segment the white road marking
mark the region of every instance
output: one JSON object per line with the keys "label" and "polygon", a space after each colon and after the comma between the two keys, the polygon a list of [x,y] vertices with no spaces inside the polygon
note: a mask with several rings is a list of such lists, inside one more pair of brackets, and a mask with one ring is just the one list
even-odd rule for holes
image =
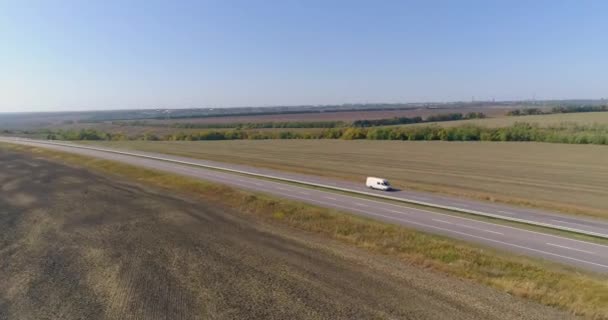
{"label": "white road marking", "polygon": [[[437,215],[443,216],[450,217],[457,219],[475,222],[483,224],[486,224],[498,227],[515,230],[523,232],[541,235],[568,241],[571,241],[606,248],[608,248],[608,246],[606,245],[590,242],[569,238],[559,236],[525,229],[492,223],[474,219],[461,217],[423,209],[415,208],[374,200],[369,199],[365,199],[365,201],[386,205],[399,208],[408,209],[414,211],[422,212]],[[350,196],[343,195],[346,197],[353,199],[361,200],[361,198]],[[298,187],[298,188],[306,189],[302,187]]]}
{"label": "white road marking", "polygon": [[[475,238],[484,240],[530,251],[544,254],[592,265],[608,269],[608,265],[606,265],[580,259],[562,255],[542,250],[536,249],[507,242],[489,238],[475,235],[445,228],[412,221],[405,219],[393,217],[376,213],[368,212],[364,212],[367,214],[378,216],[388,219],[406,222],[407,223],[423,226],[429,228],[441,230],[461,235],[467,237]],[[307,200],[313,202],[340,207],[349,210],[353,210],[358,211],[363,213],[363,211],[348,207],[316,200],[306,199]],[[297,196],[292,196],[296,198],[305,199]]]}
{"label": "white road marking", "polygon": [[368,207],[369,206],[361,203],[354,203],[355,205],[364,207]]}
{"label": "white road marking", "polygon": [[287,191],[289,191],[289,189],[282,187],[277,187],[277,189]]}
{"label": "white road marking", "polygon": [[384,210],[395,213],[404,214],[406,215],[410,213],[408,213],[396,210],[386,209],[384,209]]}
{"label": "white road marking", "polygon": [[[601,247],[608,248],[608,246],[600,244],[589,242],[568,238],[558,236],[529,230],[492,223],[469,218],[459,217],[438,212],[421,209],[413,208],[401,205],[392,204],[387,202],[378,201],[369,199],[363,199],[359,197],[350,196],[346,195],[339,195],[340,197],[349,198],[355,200],[377,203],[410,210],[410,211],[414,211],[430,213],[436,215],[445,216],[457,219],[495,226],[495,227],[506,228],[523,232],[531,233],[560,239],[570,241]],[[310,190],[310,188],[303,187],[299,186],[292,186],[295,188],[306,190]],[[383,209],[396,213],[406,214],[401,211],[392,211],[387,209]],[[279,184],[279,182],[269,181],[267,183],[274,184]],[[328,191],[318,191],[325,193],[333,193]],[[336,199],[334,198],[330,198],[331,200]]]}
{"label": "white road marking", "polygon": [[431,199],[425,197],[415,196],[416,197],[412,197],[418,200],[427,201]]}
{"label": "white road marking", "polygon": [[[608,269],[608,265],[605,265],[593,262],[575,258],[562,255],[550,252],[519,245],[514,244],[503,241],[488,238],[474,235],[462,232],[452,230],[444,228],[426,225],[428,227],[455,233],[460,234],[464,236],[476,238],[481,239],[492,242],[503,244],[509,246],[531,251],[553,256],[559,257],[565,259],[579,262],[583,263],[597,266]],[[420,223],[410,222],[414,224],[425,225]]]}
{"label": "white road marking", "polygon": [[509,212],[500,210],[497,212],[504,214],[510,215],[514,215],[514,213]]}
{"label": "white road marking", "polygon": [[433,219],[431,220],[444,223],[451,224],[455,224],[447,221],[446,221],[438,219]]}
{"label": "white road marking", "polygon": [[499,232],[488,230],[477,228],[469,226],[451,222],[443,220],[437,219],[433,219],[431,220],[435,221],[448,224],[455,225],[462,227],[476,230],[484,232],[492,233],[501,235],[505,235],[504,234]]}
{"label": "white road marking", "polygon": [[300,191],[297,193],[305,195],[311,195],[309,193]]}
{"label": "white road marking", "polygon": [[560,223],[564,223],[569,224],[582,226],[586,227],[590,227],[587,225],[576,223],[564,221],[561,220],[551,219],[552,221]]}
{"label": "white road marking", "polygon": [[335,198],[326,196],[324,198],[331,200],[335,200],[334,201],[338,199]]}
{"label": "white road marking", "polygon": [[590,251],[583,250],[569,247],[555,244],[549,243],[545,243],[548,245],[562,248],[572,250],[581,252],[595,255],[595,253]]}

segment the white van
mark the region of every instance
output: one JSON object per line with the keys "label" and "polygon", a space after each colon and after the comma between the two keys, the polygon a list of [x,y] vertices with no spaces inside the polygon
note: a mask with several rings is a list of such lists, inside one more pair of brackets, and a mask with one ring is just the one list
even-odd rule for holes
{"label": "white van", "polygon": [[392,188],[389,182],[385,179],[373,177],[367,177],[366,181],[366,185],[368,188],[380,190],[387,191],[391,190]]}

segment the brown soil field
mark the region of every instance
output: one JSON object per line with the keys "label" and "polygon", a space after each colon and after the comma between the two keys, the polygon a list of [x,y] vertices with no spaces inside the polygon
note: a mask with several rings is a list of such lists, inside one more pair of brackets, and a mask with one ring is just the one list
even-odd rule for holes
{"label": "brown soil field", "polygon": [[407,188],[521,205],[525,205],[565,212],[608,217],[608,150],[605,146],[512,142],[462,142],[416,141],[273,140],[259,141],[243,140],[239,141],[160,142],[131,141],[95,143],[105,146],[166,153],[190,157],[255,166],[363,182],[366,176],[379,176],[388,178],[397,188]]}
{"label": "brown soil field", "polygon": [[[177,133],[197,133],[205,131],[226,131],[235,130],[232,128],[214,128],[210,129],[202,128],[197,129],[189,128],[176,128],[156,126],[122,126],[109,123],[85,123],[81,124],[61,125],[54,127],[49,127],[54,130],[62,129],[65,130],[71,130],[92,129],[114,134],[121,133],[131,137],[139,135],[143,135],[147,133],[154,134],[160,137]],[[286,131],[302,133],[316,133],[321,132],[326,129],[320,128],[261,128],[257,129],[247,129],[246,132],[256,132],[275,131],[277,132]]]}
{"label": "brown soil field", "polygon": [[[194,133],[211,130],[221,131],[232,130],[228,128],[209,129],[201,128],[173,128],[168,125],[175,123],[204,123],[208,124],[233,123],[287,122],[300,121],[304,122],[323,121],[351,121],[363,119],[377,119],[399,117],[427,116],[434,114],[442,114],[456,112],[464,113],[471,112],[482,112],[491,117],[501,117],[511,108],[501,107],[484,107],[482,108],[456,108],[434,109],[421,109],[386,111],[329,112],[321,113],[272,115],[217,117],[184,119],[160,120],[149,119],[144,121],[154,125],[146,126],[125,126],[115,125],[111,121],[95,123],[79,123],[65,124],[61,121],[50,122],[45,118],[40,118],[39,122],[24,123],[20,125],[12,125],[11,128],[28,129],[37,129],[46,128],[54,130],[70,130],[93,129],[115,134],[122,133],[128,136],[135,136],[147,133],[154,134],[160,137],[180,132],[187,133]],[[264,128],[247,130],[251,132],[266,131],[286,131],[308,133],[316,133],[325,129],[319,128]]]}
{"label": "brown soil field", "polygon": [[400,263],[392,259],[340,244],[319,236],[262,222],[229,209],[210,205],[190,196],[175,195],[111,177],[105,177],[29,155],[2,150],[0,156],[0,319],[344,319],[567,319],[569,315],[485,287]]}
{"label": "brown soil field", "polygon": [[[115,125],[108,122],[102,123],[80,123],[68,125],[59,125],[55,127],[51,127],[51,129],[75,130],[86,129],[92,129],[114,134],[121,133],[130,136],[142,135],[146,133],[152,133],[160,137],[180,132],[189,133],[195,133],[208,130],[206,129],[173,128],[162,126],[125,126]],[[213,129],[218,131],[231,130],[229,129]]]}
{"label": "brown soil field", "polygon": [[448,108],[432,109],[425,108],[406,110],[357,111],[290,114],[263,115],[255,116],[236,116],[182,119],[156,120],[147,120],[151,123],[167,123],[167,121],[174,123],[249,123],[272,122],[301,122],[334,121],[348,121],[379,119],[399,117],[412,117],[419,116],[424,117],[436,114],[457,113],[482,112],[490,117],[503,116],[510,110],[516,108],[498,107],[489,107]]}
{"label": "brown soil field", "polygon": [[[427,108],[406,110],[366,111],[334,112],[266,115],[234,116],[198,118],[183,118],[164,120],[147,119],[142,121],[157,124],[178,123],[244,123],[310,121],[351,121],[365,119],[375,119],[399,117],[427,116],[433,114],[441,114],[457,112],[463,113],[472,112],[482,112],[492,117],[505,115],[508,110],[517,108],[517,106],[510,107],[498,106],[487,106],[483,107],[471,107],[428,109]],[[68,114],[39,113],[33,114],[25,114],[20,116],[4,117],[0,114],[0,129],[23,130],[33,130],[46,128],[51,129],[70,129],[93,128],[113,132],[130,130],[136,133],[140,132],[153,131],[162,134],[168,131],[175,132],[176,129],[152,127],[139,127],[142,129],[128,129],[124,127],[112,125],[112,121],[93,123],[81,123],[77,122],[86,119],[89,115],[77,112]],[[71,124],[65,123],[72,120]]]}

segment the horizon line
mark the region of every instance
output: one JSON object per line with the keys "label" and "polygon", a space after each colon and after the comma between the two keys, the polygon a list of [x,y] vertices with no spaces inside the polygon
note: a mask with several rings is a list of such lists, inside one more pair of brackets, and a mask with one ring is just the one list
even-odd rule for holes
{"label": "horizon line", "polygon": [[4,111],[0,110],[0,114],[13,114],[36,113],[78,113],[93,112],[116,111],[139,111],[162,110],[185,110],[208,109],[235,109],[258,108],[287,108],[310,107],[316,108],[331,107],[357,106],[374,105],[442,105],[462,103],[466,104],[485,103],[517,103],[528,102],[539,103],[567,101],[604,101],[608,98],[568,98],[566,99],[522,99],[492,100],[474,100],[466,101],[462,100],[440,101],[404,102],[354,102],[338,104],[295,104],[291,105],[279,104],[275,105],[231,106],[217,106],[195,107],[156,107],[133,108],[110,107],[103,109],[66,110],[66,109],[53,111],[45,110],[19,111]]}

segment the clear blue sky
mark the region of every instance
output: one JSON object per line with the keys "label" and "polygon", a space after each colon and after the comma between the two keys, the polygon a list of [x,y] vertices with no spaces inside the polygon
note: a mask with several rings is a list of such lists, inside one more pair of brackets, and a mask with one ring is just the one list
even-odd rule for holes
{"label": "clear blue sky", "polygon": [[105,109],[128,108],[325,104],[360,102],[399,102],[491,99],[608,98],[608,1],[250,1],[54,1],[0,0],[0,111]]}

